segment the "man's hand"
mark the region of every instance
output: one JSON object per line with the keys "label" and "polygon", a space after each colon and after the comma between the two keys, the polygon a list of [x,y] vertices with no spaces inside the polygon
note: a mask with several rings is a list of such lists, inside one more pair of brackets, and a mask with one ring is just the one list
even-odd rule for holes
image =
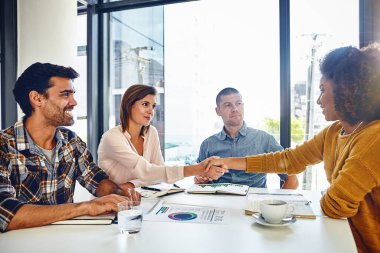
{"label": "man's hand", "polygon": [[228,169],[228,168],[225,163],[225,161],[224,163],[225,158],[222,158],[214,156],[212,157],[211,157],[207,159],[206,159],[201,163],[207,162],[206,167],[206,172],[208,172],[211,167],[214,166],[220,167],[223,166]]}
{"label": "man's hand", "polygon": [[284,185],[283,183],[282,189],[297,189],[299,184],[298,179],[296,175],[288,175],[288,176],[284,181]]}
{"label": "man's hand", "polygon": [[111,212],[116,212],[118,211],[117,204],[118,203],[125,201],[130,201],[127,197],[115,194],[112,194],[97,198],[89,202],[87,202],[87,207],[88,215],[94,216]]}
{"label": "man's hand", "polygon": [[120,185],[119,186],[121,190],[119,194],[128,197],[130,200],[135,201],[140,201],[141,199],[141,194],[136,191],[135,190],[135,186],[133,183],[129,182],[125,183]]}
{"label": "man's hand", "polygon": [[[223,160],[216,156],[211,156],[213,157],[210,157],[201,162],[200,165],[203,166],[204,170],[204,174],[199,175],[204,178],[208,178],[208,180],[214,180],[220,178],[226,172],[228,172],[228,168],[227,167],[223,162]],[[215,160],[217,160],[219,161],[216,166],[214,165],[213,165]]]}
{"label": "man's hand", "polygon": [[224,175],[225,172],[228,172],[228,168],[224,165],[219,165],[221,166],[211,166],[207,172],[200,176],[210,179],[208,180],[215,180],[219,178]]}
{"label": "man's hand", "polygon": [[195,184],[206,184],[210,182],[211,181],[207,178],[206,178],[199,176],[195,176],[194,179]]}

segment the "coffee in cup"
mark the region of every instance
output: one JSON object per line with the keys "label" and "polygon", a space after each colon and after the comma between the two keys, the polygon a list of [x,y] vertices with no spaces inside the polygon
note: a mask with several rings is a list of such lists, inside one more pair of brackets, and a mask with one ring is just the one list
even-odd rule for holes
{"label": "coffee in cup", "polygon": [[294,210],[294,206],[289,205],[287,202],[281,200],[271,199],[269,200],[264,200],[260,202],[260,211],[262,216],[265,220],[266,222],[274,224],[278,224],[282,222],[283,218],[290,216],[291,214]]}

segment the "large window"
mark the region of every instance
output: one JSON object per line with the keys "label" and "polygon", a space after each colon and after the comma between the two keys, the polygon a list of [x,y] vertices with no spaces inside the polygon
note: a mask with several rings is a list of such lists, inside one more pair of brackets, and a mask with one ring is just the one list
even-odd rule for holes
{"label": "large window", "polygon": [[[222,130],[223,122],[215,113],[215,97],[220,90],[228,86],[237,88],[242,93],[245,106],[245,121],[249,126],[267,131],[280,141],[280,73],[279,0],[260,0],[203,0],[169,5],[110,12],[104,3],[102,31],[107,37],[101,48],[106,66],[104,70],[105,76],[103,83],[107,110],[105,130],[119,124],[119,108],[122,95],[131,84],[142,83],[155,86],[159,90],[158,106],[153,124],[158,128],[164,156],[167,163],[178,164],[191,164],[197,160],[200,144],[207,137]],[[291,142],[293,146],[311,137],[327,125],[317,105],[319,74],[319,59],[330,50],[343,45],[358,45],[359,35],[359,0],[338,0],[334,1],[322,0],[290,0],[291,78]],[[315,168],[313,174],[299,175],[304,188],[318,190],[327,187],[322,164]]]}
{"label": "large window", "polygon": [[153,122],[159,133],[162,148],[164,148],[164,76],[163,67],[164,69],[163,13],[163,6],[158,6],[110,13],[105,15],[109,20],[109,36],[107,40],[109,47],[108,56],[109,54],[109,78],[105,81],[109,92],[108,98],[109,102],[108,105],[109,111],[108,128],[111,128],[120,123],[119,119],[120,105],[122,96],[128,87],[134,84],[143,84],[155,86],[159,94],[157,97],[156,113]]}
{"label": "large window", "polygon": [[[332,122],[326,122],[320,108],[316,103],[319,93],[319,83],[321,76],[319,70],[319,63],[323,56],[331,50],[338,47],[350,45],[359,46],[359,1],[355,0],[337,0],[333,1],[325,0],[291,0],[290,4],[291,24],[291,60],[292,108],[292,146],[300,143],[316,134]],[[323,168],[323,164],[319,164],[307,170],[302,179],[304,189],[322,190],[328,187],[328,183]]]}
{"label": "large window", "polygon": [[76,132],[84,141],[88,141],[87,132],[87,74],[87,31],[86,33],[87,25],[87,15],[77,15],[77,34],[76,38],[77,52],[76,64],[75,69],[80,75],[74,82],[74,86],[76,91],[75,98],[79,102],[74,111],[75,118],[75,123],[73,126],[69,127]]}
{"label": "large window", "polygon": [[200,143],[207,137],[220,131],[223,126],[222,119],[215,114],[215,99],[218,92],[225,87],[235,87],[242,93],[245,106],[245,120],[249,126],[271,131],[279,141],[279,126],[271,127],[271,122],[279,122],[279,35],[278,0],[262,1],[253,1],[241,0],[232,2],[227,0],[205,0],[183,4],[165,6],[165,77],[166,91],[165,123],[166,129],[165,133],[167,146],[166,153],[166,161],[192,163],[197,160]]}
{"label": "large window", "polygon": [[[277,0],[261,1],[235,0],[232,5],[230,0],[203,0],[189,3],[165,6],[165,140],[166,144],[165,159],[167,163],[178,164],[191,164],[197,161],[200,145],[204,139],[222,130],[223,124],[222,119],[216,115],[215,109],[216,105],[215,100],[217,93],[225,87],[235,87],[241,92],[245,106],[245,120],[248,126],[268,131],[279,141],[280,98],[279,75],[279,8]],[[277,176],[272,176],[268,184],[273,180],[273,185],[278,185]]]}

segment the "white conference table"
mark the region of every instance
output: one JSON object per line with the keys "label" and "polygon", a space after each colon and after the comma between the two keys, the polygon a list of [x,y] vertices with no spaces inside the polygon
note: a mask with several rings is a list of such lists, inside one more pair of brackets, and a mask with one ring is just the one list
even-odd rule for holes
{"label": "white conference table", "polygon": [[152,253],[157,252],[173,253],[200,252],[229,252],[233,253],[274,252],[341,253],[357,252],[354,240],[347,220],[337,220],[322,216],[319,204],[320,193],[301,191],[307,199],[312,201],[312,209],[318,215],[317,219],[297,219],[297,222],[285,227],[267,227],[254,223],[252,217],[245,215],[243,210],[247,202],[247,196],[216,195],[178,193],[164,197],[168,202],[175,203],[228,208],[230,212],[230,221],[225,224],[204,224],[143,221],[141,232],[133,235],[120,234],[117,225],[52,225],[36,228],[17,230],[0,234],[0,253],[22,252],[35,253],[84,252],[102,253],[107,252],[115,253],[120,252]]}

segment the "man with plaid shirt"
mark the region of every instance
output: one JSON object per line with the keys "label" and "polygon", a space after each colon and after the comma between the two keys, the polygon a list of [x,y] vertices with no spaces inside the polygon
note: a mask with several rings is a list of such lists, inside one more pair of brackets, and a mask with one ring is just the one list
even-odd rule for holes
{"label": "man with plaid shirt", "polygon": [[[128,199],[139,200],[140,196],[130,184],[117,185],[94,163],[93,159],[84,142],[73,132],[63,127],[73,125],[74,121],[72,111],[77,104],[73,96],[75,92],[72,80],[78,77],[78,73],[72,68],[49,64],[35,63],[26,69],[16,82],[13,92],[16,100],[25,114],[24,118],[7,129],[0,131],[0,231],[3,232],[16,229],[46,225],[61,220],[68,219],[82,215],[97,215],[117,210],[117,203]],[[75,181],[77,181],[97,198],[89,202],[73,203]]]}

